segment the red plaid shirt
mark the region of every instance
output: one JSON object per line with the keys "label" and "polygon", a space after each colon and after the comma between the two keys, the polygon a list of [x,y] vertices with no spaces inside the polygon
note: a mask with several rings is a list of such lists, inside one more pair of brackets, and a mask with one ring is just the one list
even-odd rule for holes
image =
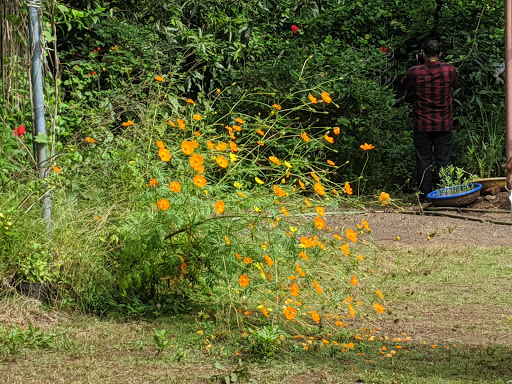
{"label": "red plaid shirt", "polygon": [[456,70],[453,65],[436,61],[429,61],[421,65],[411,67],[401,82],[402,86],[407,90],[412,90],[414,93],[413,116],[414,127],[419,131],[425,132],[440,131],[447,131],[451,129],[453,122],[452,91],[456,80]]}

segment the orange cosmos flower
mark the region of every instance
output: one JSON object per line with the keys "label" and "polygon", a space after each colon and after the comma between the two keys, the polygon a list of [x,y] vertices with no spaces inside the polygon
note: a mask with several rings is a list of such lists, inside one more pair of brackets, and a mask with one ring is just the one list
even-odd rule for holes
{"label": "orange cosmos flower", "polygon": [[237,125],[233,125],[232,129],[238,132],[241,132],[242,130],[242,128],[241,127]]}
{"label": "orange cosmos flower", "polygon": [[231,244],[229,239],[226,235],[224,236],[226,244],[229,245]]}
{"label": "orange cosmos flower", "polygon": [[384,296],[380,290],[376,290],[375,293],[383,299],[384,299]]}
{"label": "orange cosmos flower", "polygon": [[246,198],[246,195],[243,193],[239,191],[237,191],[237,194],[241,197]]}
{"label": "orange cosmos flower", "polygon": [[190,141],[195,149],[197,149],[199,144],[198,143],[196,140],[193,139],[191,140]]}
{"label": "orange cosmos flower", "polygon": [[275,104],[272,105],[272,109],[273,108],[277,110],[280,111],[282,108],[280,105],[275,103]]}
{"label": "orange cosmos flower", "polygon": [[266,308],[267,307],[261,306],[261,310],[264,316],[269,317],[268,312]]}
{"label": "orange cosmos flower", "polygon": [[319,216],[318,215],[315,219],[314,223],[317,228],[317,229],[321,230],[322,229],[326,226],[326,222]]}
{"label": "orange cosmos flower", "polygon": [[155,76],[154,79],[159,82],[163,82],[164,80],[164,78],[160,76]]}
{"label": "orange cosmos flower", "polygon": [[332,166],[335,166],[335,162],[331,161],[332,160],[327,160],[327,163]]}
{"label": "orange cosmos flower", "polygon": [[348,257],[349,255],[349,245],[345,243],[344,243],[342,247],[341,248],[345,256]]}
{"label": "orange cosmos flower", "polygon": [[377,303],[378,304],[373,304],[374,307],[377,312],[381,314],[385,311],[385,308],[381,305]]}
{"label": "orange cosmos flower", "polygon": [[346,236],[350,241],[355,242],[357,241],[357,233],[349,228],[346,228]]}
{"label": "orange cosmos flower", "polygon": [[318,181],[314,186],[315,191],[321,196],[325,195],[325,187],[323,187]]}
{"label": "orange cosmos flower", "polygon": [[302,139],[306,142],[309,142],[310,140],[310,139],[306,132],[302,132],[300,135]]}
{"label": "orange cosmos flower", "polygon": [[189,158],[189,162],[192,168],[196,170],[201,167],[204,162],[204,159],[202,155],[198,154],[194,154]]}
{"label": "orange cosmos flower", "polygon": [[159,149],[165,149],[165,144],[162,142],[164,141],[158,140],[157,139],[156,144]]}
{"label": "orange cosmos flower", "polygon": [[214,143],[209,140],[207,142],[207,146],[209,150],[213,150],[215,147]]}
{"label": "orange cosmos flower", "polygon": [[242,257],[237,253],[235,253],[235,255],[237,258],[237,259],[241,261],[242,259]]}
{"label": "orange cosmos flower", "polygon": [[281,197],[285,196],[286,194],[286,192],[281,188],[277,185],[274,185],[274,192],[276,196]]}
{"label": "orange cosmos flower", "polygon": [[369,232],[371,232],[371,228],[370,230],[369,225],[367,221],[365,221],[367,220],[363,218],[362,220],[362,224],[365,229]]}
{"label": "orange cosmos flower", "polygon": [[317,281],[314,281],[313,283],[316,290],[318,294],[322,294],[323,292],[323,291]]}
{"label": "orange cosmos flower", "polygon": [[194,120],[199,121],[203,118],[202,117],[200,114],[194,114],[193,117]]}
{"label": "orange cosmos flower", "polygon": [[318,182],[320,181],[319,177],[313,172],[310,173],[313,178],[314,179]]}
{"label": "orange cosmos flower", "polygon": [[362,144],[364,145],[360,145],[360,148],[364,151],[366,151],[374,149],[375,147],[374,145],[366,143]]}
{"label": "orange cosmos flower", "polygon": [[352,277],[350,282],[351,286],[353,286],[359,283],[359,281],[357,279],[356,275],[352,275],[354,276]]}
{"label": "orange cosmos flower", "polygon": [[195,105],[195,101],[189,98],[190,99],[188,99],[185,101],[189,104]]}
{"label": "orange cosmos flower", "polygon": [[176,125],[173,121],[169,120],[168,122],[172,127],[176,127]]}
{"label": "orange cosmos flower", "polygon": [[265,134],[265,132],[260,129],[259,129],[255,132],[262,136],[266,135]]}
{"label": "orange cosmos flower", "polygon": [[312,205],[306,197],[304,200],[307,206],[308,207],[312,207]]}
{"label": "orange cosmos flower", "polygon": [[323,216],[325,215],[325,212],[323,207],[316,207],[316,211],[318,215]]}
{"label": "orange cosmos flower", "polygon": [[129,120],[127,122],[123,122],[122,125],[124,127],[133,126],[135,123],[133,121]]}
{"label": "orange cosmos flower", "polygon": [[350,313],[349,316],[350,317],[354,317],[355,313],[355,311],[350,303],[349,305],[348,303],[348,308]]}
{"label": "orange cosmos flower", "polygon": [[317,102],[317,98],[310,94],[309,93],[308,97],[311,103],[316,104],[317,104],[318,100]]}
{"label": "orange cosmos flower", "polygon": [[185,130],[186,126],[184,120],[180,119],[177,119],[177,124],[178,122],[179,129],[184,130]]}
{"label": "orange cosmos flower", "polygon": [[332,100],[329,94],[330,93],[328,93],[324,91],[324,92],[321,93],[321,96],[323,100],[327,103],[331,103]]}
{"label": "orange cosmos flower", "polygon": [[306,188],[304,183],[300,180],[298,180],[299,185],[302,190],[305,190]]}
{"label": "orange cosmos flower", "polygon": [[181,145],[181,148],[183,152],[187,155],[191,155],[194,151],[194,146],[192,142],[193,141],[184,140]]}
{"label": "orange cosmos flower", "polygon": [[181,184],[179,182],[175,181],[170,183],[169,188],[172,192],[177,193],[181,190]]}
{"label": "orange cosmos flower", "polygon": [[245,257],[243,260],[243,262],[247,265],[251,263],[252,262],[252,258],[248,257]]}
{"label": "orange cosmos flower", "polygon": [[325,140],[329,143],[333,144],[334,142],[334,138],[333,138],[329,136],[327,135],[329,134],[325,134],[324,137]]}
{"label": "orange cosmos flower", "polygon": [[94,139],[90,137],[86,137],[85,139],[87,142],[93,144],[91,143],[95,143],[95,139]]}
{"label": "orange cosmos flower", "polygon": [[353,194],[353,190],[348,182],[346,182],[344,186],[344,188],[346,192],[348,195],[352,195]]}
{"label": "orange cosmos flower", "polygon": [[390,201],[390,195],[388,193],[382,192],[380,193],[379,199],[380,203],[384,205],[388,205]]}
{"label": "orange cosmos flower", "polygon": [[297,297],[299,294],[299,286],[292,282],[290,285],[290,292],[293,297]]}
{"label": "orange cosmos flower", "polygon": [[295,318],[297,314],[297,310],[293,307],[289,306],[285,308],[283,312],[285,316],[288,320],[291,320]]}
{"label": "orange cosmos flower", "polygon": [[299,255],[300,257],[306,261],[310,259],[308,257],[306,253],[307,252],[302,251],[301,251]]}
{"label": "orange cosmos flower", "polygon": [[230,140],[229,143],[231,152],[235,152],[234,153],[238,152],[238,149],[236,143],[234,143],[234,142]]}
{"label": "orange cosmos flower", "polygon": [[171,160],[172,156],[170,155],[170,151],[164,148],[161,148],[158,155],[162,161],[167,162]]}
{"label": "orange cosmos flower", "polygon": [[154,178],[152,178],[149,183],[149,186],[152,187],[156,186],[160,183]]}
{"label": "orange cosmos flower", "polygon": [[264,146],[266,144],[260,140],[258,140],[257,143],[258,144],[261,146]]}
{"label": "orange cosmos flower", "polygon": [[320,317],[319,314],[315,311],[311,311],[310,313],[313,320],[317,323],[321,322],[320,321]]}
{"label": "orange cosmos flower", "polygon": [[228,160],[223,156],[217,156],[216,159],[217,164],[222,168],[227,168],[229,163],[228,164]]}
{"label": "orange cosmos flower", "polygon": [[216,211],[218,214],[222,214],[224,212],[225,208],[225,203],[221,200],[219,200],[214,206]]}
{"label": "orange cosmos flower", "polygon": [[305,274],[302,269],[297,262],[296,266],[296,270],[299,275],[303,277],[305,276]]}
{"label": "orange cosmos flower", "polygon": [[219,142],[215,147],[216,150],[221,151],[225,150],[228,146],[228,144],[221,142]]}
{"label": "orange cosmos flower", "polygon": [[201,133],[198,131],[196,131],[192,133],[194,134],[194,135],[198,137],[201,137]]}
{"label": "orange cosmos flower", "polygon": [[301,238],[301,244],[306,248],[311,248],[311,247],[315,246],[315,242],[311,239],[307,237],[303,236]]}
{"label": "orange cosmos flower", "polygon": [[245,123],[244,120],[241,119],[241,118],[237,118],[236,117],[235,122],[241,125],[243,125]]}
{"label": "orange cosmos flower", "polygon": [[[52,168],[57,174],[61,172],[61,169],[58,167],[54,165],[53,164]],[[150,183],[151,185],[151,182]]]}
{"label": "orange cosmos flower", "polygon": [[166,199],[160,199],[157,203],[157,207],[162,210],[165,211],[168,209],[169,209],[170,205],[169,201]]}
{"label": "orange cosmos flower", "polygon": [[201,188],[205,187],[206,183],[207,183],[205,178],[201,175],[196,175],[193,179],[194,184],[199,187]]}
{"label": "orange cosmos flower", "polygon": [[245,274],[244,274],[239,277],[239,285],[244,288],[248,286],[250,281],[249,277]]}
{"label": "orange cosmos flower", "polygon": [[273,266],[274,264],[273,260],[270,258],[268,254],[265,254],[264,258],[267,263],[269,266]]}
{"label": "orange cosmos flower", "polygon": [[334,127],[333,131],[335,135],[339,135],[340,133],[340,127]]}
{"label": "orange cosmos flower", "polygon": [[281,165],[280,161],[277,157],[273,156],[269,156],[269,160],[273,163],[279,166],[280,165]]}
{"label": "orange cosmos flower", "polygon": [[281,209],[282,212],[285,216],[289,216],[289,213],[283,205]]}

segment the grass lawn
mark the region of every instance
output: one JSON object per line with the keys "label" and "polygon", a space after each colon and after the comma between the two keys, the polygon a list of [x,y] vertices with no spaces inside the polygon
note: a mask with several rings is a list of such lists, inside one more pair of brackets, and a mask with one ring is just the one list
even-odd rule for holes
{"label": "grass lawn", "polygon": [[[230,374],[231,382],[243,382],[247,379],[262,383],[512,383],[512,276],[511,251],[507,248],[453,248],[443,247],[397,248],[369,245],[366,251],[368,266],[376,271],[372,278],[386,295],[387,309],[383,316],[359,318],[330,339],[345,343],[354,342],[354,348],[346,350],[321,341],[324,334],[320,331],[299,339],[289,335],[273,358],[261,359],[251,352],[249,338],[241,335],[235,325],[227,321],[225,313],[204,311],[153,320],[129,319],[118,316],[100,319],[82,314],[41,307],[37,302],[18,297],[4,297],[0,302],[0,323],[5,329],[0,339],[1,346],[0,383],[185,383],[226,382],[225,377]],[[41,329],[43,336],[25,339],[16,351],[6,351],[12,341],[6,335],[14,325],[26,330],[30,322]],[[157,355],[153,329],[167,329],[169,345]],[[54,336],[46,349],[40,341],[48,335]]]}

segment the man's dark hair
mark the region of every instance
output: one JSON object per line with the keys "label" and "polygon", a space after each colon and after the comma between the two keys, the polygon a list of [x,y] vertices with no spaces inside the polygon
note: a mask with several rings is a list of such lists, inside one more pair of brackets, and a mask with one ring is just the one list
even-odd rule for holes
{"label": "man's dark hair", "polygon": [[441,51],[441,49],[439,41],[435,40],[429,40],[424,44],[423,49],[424,52],[427,57],[438,57]]}

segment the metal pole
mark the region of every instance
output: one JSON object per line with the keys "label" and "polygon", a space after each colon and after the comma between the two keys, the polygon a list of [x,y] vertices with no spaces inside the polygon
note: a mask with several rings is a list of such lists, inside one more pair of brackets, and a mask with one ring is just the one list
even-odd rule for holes
{"label": "metal pole", "polygon": [[505,56],[506,68],[505,72],[506,90],[506,162],[512,157],[512,0],[505,0]]}
{"label": "metal pole", "polygon": [[[28,0],[27,2],[29,17],[29,40],[31,60],[31,73],[32,91],[34,130],[36,137],[39,133],[46,134],[44,109],[43,80],[42,53],[40,35],[39,10],[42,6],[42,0]],[[49,171],[49,165],[46,152],[46,143],[36,143],[36,151],[35,156],[39,170],[39,177],[44,180],[47,176]],[[47,231],[49,232],[51,228],[51,203],[48,189],[43,196],[43,216],[47,225]]]}

